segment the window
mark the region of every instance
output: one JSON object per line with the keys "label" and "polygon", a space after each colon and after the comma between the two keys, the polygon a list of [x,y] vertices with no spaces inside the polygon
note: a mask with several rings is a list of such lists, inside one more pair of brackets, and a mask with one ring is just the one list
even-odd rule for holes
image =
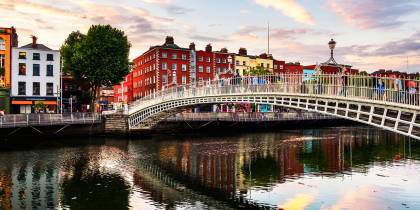
{"label": "window", "polygon": [[162,69],[165,70],[167,69],[167,64],[166,63],[162,63]]}
{"label": "window", "polygon": [[53,54],[47,54],[47,61],[53,61],[54,59],[54,58]]}
{"label": "window", "polygon": [[223,63],[226,63],[227,62],[226,59],[223,59]]}
{"label": "window", "polygon": [[47,68],[46,75],[47,76],[53,76],[53,65],[47,65],[47,66],[46,70]]}
{"label": "window", "polygon": [[203,72],[203,66],[199,66],[199,72]]}
{"label": "window", "polygon": [[172,64],[172,70],[176,70],[177,69],[177,65],[176,64]]}
{"label": "window", "polygon": [[259,65],[262,67],[264,67],[264,64],[262,63]]}
{"label": "window", "polygon": [[227,68],[223,68],[223,73],[226,73],[227,72]]}
{"label": "window", "polygon": [[283,65],[280,65],[280,69],[283,69]]}
{"label": "window", "polygon": [[19,63],[19,70],[18,74],[21,75],[26,75],[26,64],[24,63]]}
{"label": "window", "polygon": [[240,65],[239,62],[239,60],[236,60],[236,65]]}
{"label": "window", "polygon": [[206,73],[210,73],[210,67],[208,65],[206,68]]}
{"label": "window", "polygon": [[5,64],[5,55],[1,54],[0,55],[0,68],[3,68]]}
{"label": "window", "polygon": [[40,60],[40,54],[38,53],[33,53],[33,60]]}
{"label": "window", "polygon": [[167,53],[163,52],[162,54],[162,58],[167,58]]}
{"label": "window", "polygon": [[187,58],[186,54],[182,54],[182,60],[186,60]]}
{"label": "window", "polygon": [[165,84],[167,83],[167,75],[165,74],[163,75],[162,76],[162,83]]}
{"label": "window", "polygon": [[177,54],[175,53],[172,54],[172,59],[177,59]]}
{"label": "window", "polygon": [[26,95],[26,82],[18,82],[18,95]]}
{"label": "window", "polygon": [[33,64],[33,76],[40,76],[40,65],[38,64]]}
{"label": "window", "polygon": [[186,84],[186,76],[184,74],[182,77],[182,84]]}
{"label": "window", "polygon": [[46,83],[46,95],[50,96],[53,95],[53,83]]}
{"label": "window", "polygon": [[202,82],[203,80],[203,78],[201,77],[199,77],[199,82]]}
{"label": "window", "polygon": [[220,57],[219,59],[218,57],[216,60],[216,63],[220,63],[221,61]]}
{"label": "window", "polygon": [[199,56],[198,59],[199,62],[203,62],[203,57],[201,56]]}
{"label": "window", "polygon": [[33,82],[33,89],[32,87],[33,91],[33,95],[40,95],[40,83],[38,82]]}
{"label": "window", "polygon": [[270,64],[267,64],[267,68],[270,68]]}
{"label": "window", "polygon": [[19,57],[17,58],[22,59],[26,59],[26,52],[19,52]]}
{"label": "window", "polygon": [[277,64],[274,64],[274,69],[277,69]]}
{"label": "window", "polygon": [[208,62],[210,62],[210,57],[207,57],[206,60]]}
{"label": "window", "polygon": [[246,61],[243,61],[243,64],[241,65],[246,66]]}
{"label": "window", "polygon": [[218,67],[216,69],[216,73],[219,74],[221,69],[222,68]]}
{"label": "window", "polygon": [[5,50],[6,49],[5,46],[5,40],[1,38],[0,39],[0,50]]}
{"label": "window", "polygon": [[187,67],[186,64],[182,64],[182,71],[186,71]]}

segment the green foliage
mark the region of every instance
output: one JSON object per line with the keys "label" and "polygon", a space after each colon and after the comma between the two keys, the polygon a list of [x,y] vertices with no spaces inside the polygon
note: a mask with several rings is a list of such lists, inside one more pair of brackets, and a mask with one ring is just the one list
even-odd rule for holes
{"label": "green foliage", "polygon": [[261,66],[257,66],[256,68],[253,68],[249,71],[244,71],[244,75],[247,76],[253,76],[266,75],[270,73],[270,71],[268,69]]}
{"label": "green foliage", "polygon": [[130,65],[128,57],[129,55],[129,50],[131,46],[124,32],[109,25],[92,25],[86,35],[84,35],[79,32],[72,32],[66,40],[61,48],[61,52],[63,57],[64,67],[65,71],[70,71],[78,84],[87,84],[91,92],[92,106],[96,99],[100,87],[108,87],[120,83],[129,72]]}
{"label": "green foliage", "polygon": [[75,53],[75,48],[76,44],[77,44],[87,36],[78,31],[76,31],[69,34],[69,35],[62,46],[61,45],[60,51],[63,63],[63,73],[67,73],[71,72],[72,60],[72,58]]}
{"label": "green foliage", "polygon": [[39,111],[44,110],[48,107],[42,102],[37,102],[36,104],[35,102],[34,108],[35,110],[39,112]]}

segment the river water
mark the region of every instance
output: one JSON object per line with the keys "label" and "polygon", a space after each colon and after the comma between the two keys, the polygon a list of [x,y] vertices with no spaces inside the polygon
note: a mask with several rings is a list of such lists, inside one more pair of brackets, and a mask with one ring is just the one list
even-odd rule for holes
{"label": "river water", "polygon": [[257,209],[261,208],[310,209],[420,209],[420,142],[374,128],[362,127],[340,127],[334,128],[293,130],[268,133],[233,133],[187,136],[156,136],[149,139],[81,138],[41,141],[29,139],[23,143],[3,142],[0,148],[0,209],[200,209]]}

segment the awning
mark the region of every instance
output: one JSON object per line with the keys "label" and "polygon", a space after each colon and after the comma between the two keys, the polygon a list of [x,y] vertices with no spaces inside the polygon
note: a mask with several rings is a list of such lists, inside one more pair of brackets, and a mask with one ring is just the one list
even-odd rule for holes
{"label": "awning", "polygon": [[44,103],[46,105],[57,105],[57,102],[55,101],[45,101],[41,102]]}
{"label": "awning", "polygon": [[17,105],[32,105],[32,101],[18,101],[12,100],[12,104]]}

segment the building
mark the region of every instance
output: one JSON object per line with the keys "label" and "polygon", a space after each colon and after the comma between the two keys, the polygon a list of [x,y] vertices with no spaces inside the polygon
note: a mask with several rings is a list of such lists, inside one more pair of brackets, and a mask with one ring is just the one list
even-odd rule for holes
{"label": "building", "polygon": [[273,57],[264,53],[258,56],[250,55],[247,54],[247,49],[245,48],[240,48],[235,58],[235,64],[236,72],[240,74],[241,76],[249,74],[250,72],[260,66],[261,67],[268,70],[269,72],[274,73],[273,66]]}
{"label": "building", "polygon": [[[350,65],[329,64],[328,65],[322,64],[321,64],[319,67],[322,73],[325,74],[340,74],[342,71],[343,67],[345,68],[344,73],[351,74],[356,74],[360,71],[357,69],[352,69]],[[307,65],[309,66],[304,66],[304,69],[311,70],[316,70],[317,65]]]}
{"label": "building", "polygon": [[53,50],[42,44],[37,44],[37,37],[33,36],[31,43],[18,48],[16,47],[12,48],[12,68],[11,75],[12,83],[10,97],[11,95],[12,113],[30,113],[35,112],[35,104],[41,104],[45,105],[45,110],[42,111],[50,112],[57,111],[57,106],[60,95],[59,91],[60,87],[60,54],[58,50]]}
{"label": "building", "polygon": [[133,97],[133,71],[126,76],[123,82],[122,82],[118,85],[113,86],[113,100],[115,105],[118,105],[125,104],[134,100]]}
{"label": "building", "polygon": [[284,73],[285,65],[285,61],[281,61],[279,60],[273,59],[273,73],[276,74],[280,74]]}
{"label": "building", "polygon": [[9,112],[10,102],[9,98],[9,94],[11,82],[11,74],[10,74],[12,66],[12,61],[11,63],[12,55],[12,48],[18,46],[18,36],[15,28],[11,27],[12,28],[4,28],[0,27],[0,110],[4,110],[7,114]]}

